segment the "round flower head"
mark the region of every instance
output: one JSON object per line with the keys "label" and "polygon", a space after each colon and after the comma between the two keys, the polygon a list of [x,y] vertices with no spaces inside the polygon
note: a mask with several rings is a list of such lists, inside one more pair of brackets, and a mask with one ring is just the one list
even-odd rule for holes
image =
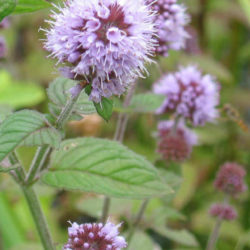
{"label": "round flower head", "polygon": [[6,55],[6,51],[7,51],[6,47],[6,43],[4,38],[0,36],[0,59],[5,57]]}
{"label": "round flower head", "polygon": [[231,206],[226,204],[213,204],[210,209],[209,211],[210,215],[214,217],[218,217],[224,220],[232,220],[236,219],[237,215],[237,213],[235,209]]}
{"label": "round flower head", "polygon": [[9,27],[9,19],[8,18],[4,18],[0,23],[0,29],[5,29]]}
{"label": "round flower head", "polygon": [[192,147],[197,144],[197,138],[196,134],[186,127],[182,121],[178,123],[177,127],[175,127],[174,121],[163,121],[158,124],[158,133],[159,139],[157,151],[160,153],[165,160],[178,161],[182,161],[188,159],[192,151]]}
{"label": "round flower head", "polygon": [[73,223],[68,230],[69,238],[67,244],[64,245],[63,250],[83,250],[87,249],[92,250],[119,250],[127,247],[127,243],[123,237],[119,236],[119,232],[118,229],[121,225],[115,225],[108,221],[104,226],[102,223],[97,224],[97,223],[90,224],[90,223],[78,225],[77,223]]}
{"label": "round flower head", "polygon": [[161,107],[157,111],[158,114],[161,114],[169,112],[182,117],[186,119],[191,121],[194,126],[203,125],[207,122],[211,122],[218,116],[218,112],[216,107],[219,103],[219,86],[211,75],[204,75],[194,66],[189,66],[187,67],[181,67],[178,72],[168,74],[164,76],[154,85],[153,89],[156,94],[161,94],[167,96]]}
{"label": "round flower head", "polygon": [[68,0],[63,8],[59,8],[60,13],[51,15],[55,21],[49,21],[52,26],[50,30],[46,30],[47,35],[47,39],[45,43],[45,48],[50,51],[52,56],[58,59],[59,63],[65,63],[68,65],[61,70],[64,76],[74,79],[88,81],[92,88],[90,95],[90,99],[96,102],[100,102],[102,97],[109,97],[113,95],[120,95],[125,91],[127,86],[139,76],[142,77],[142,73],[145,69],[144,66],[145,62],[151,62],[151,58],[156,46],[154,25],[152,12],[143,0]]}
{"label": "round flower head", "polygon": [[214,184],[217,189],[222,191],[231,195],[236,195],[234,194],[240,193],[246,190],[247,188],[244,182],[244,177],[246,174],[246,172],[243,167],[239,165],[236,163],[232,163],[228,162],[221,166],[220,169],[217,174]]}
{"label": "round flower head", "polygon": [[184,28],[188,23],[190,18],[186,13],[186,9],[184,5],[177,3],[177,0],[147,0],[147,4],[151,4],[152,8],[156,13],[154,22],[155,21],[158,33],[158,41],[159,45],[156,50],[157,54],[167,56],[169,50],[179,50],[185,47],[185,41],[189,36],[187,32],[186,32]]}

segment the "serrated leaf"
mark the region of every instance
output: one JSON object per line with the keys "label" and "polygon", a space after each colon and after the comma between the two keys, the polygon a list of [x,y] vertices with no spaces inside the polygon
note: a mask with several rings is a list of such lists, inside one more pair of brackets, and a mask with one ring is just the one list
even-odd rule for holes
{"label": "serrated leaf", "polygon": [[106,121],[109,121],[110,117],[111,118],[113,111],[113,101],[104,97],[103,96],[101,103],[94,103],[94,105],[98,114]]}
{"label": "serrated leaf", "polygon": [[171,193],[172,189],[166,184],[161,181],[157,171],[152,164],[139,155],[138,155],[119,143],[103,139],[91,138],[81,138],[63,141],[59,149],[54,151],[51,158],[51,167],[49,172],[45,173],[42,177],[42,181],[47,184],[52,186],[69,190],[79,190],[107,195],[108,196],[120,198],[128,198],[143,199]]}
{"label": "serrated leaf", "polygon": [[37,11],[43,9],[44,9],[52,7],[52,5],[44,0],[18,0],[18,2],[14,12],[14,14],[19,14],[31,12]]}
{"label": "serrated leaf", "polygon": [[0,0],[0,23],[3,19],[3,18],[7,16],[13,12],[16,6],[16,0]]}
{"label": "serrated leaf", "polygon": [[[2,161],[8,154],[14,150],[23,143],[26,145],[33,145],[33,140],[36,145],[42,145],[47,144],[52,145],[56,145],[59,143],[55,140],[60,136],[51,135],[45,128],[49,130],[52,129],[47,121],[44,116],[39,113],[35,111],[28,110],[24,110],[15,113],[11,115],[1,123],[0,128],[0,161]],[[53,133],[59,133],[55,129]]]}
{"label": "serrated leaf", "polygon": [[[70,95],[69,90],[77,84],[77,82],[75,81],[63,78],[57,78],[56,80],[51,83],[47,91],[48,96],[50,100],[52,103],[49,104],[49,109],[52,115],[56,117],[60,114],[62,109],[70,98]],[[79,119],[81,115],[86,115],[91,114],[96,112],[96,110],[92,102],[88,100],[88,97],[83,90],[77,102],[74,107],[70,120],[74,119],[76,115]]]}
{"label": "serrated leaf", "polygon": [[131,101],[129,108],[131,108],[133,112],[150,113],[154,112],[161,106],[163,102],[166,97],[162,95],[159,95],[151,93],[146,93],[144,94],[140,94],[134,95]]}
{"label": "serrated leaf", "polygon": [[163,236],[176,242],[182,245],[188,246],[191,247],[196,247],[199,245],[197,241],[193,235],[191,233],[184,229],[180,230],[175,230],[163,227],[155,227],[154,230]]}
{"label": "serrated leaf", "polygon": [[28,136],[20,145],[25,146],[35,146],[46,145],[50,145],[56,148],[60,147],[59,146],[59,144],[62,138],[62,135],[54,128],[50,127],[50,128],[45,127],[43,128],[42,128],[37,131],[35,131]]}

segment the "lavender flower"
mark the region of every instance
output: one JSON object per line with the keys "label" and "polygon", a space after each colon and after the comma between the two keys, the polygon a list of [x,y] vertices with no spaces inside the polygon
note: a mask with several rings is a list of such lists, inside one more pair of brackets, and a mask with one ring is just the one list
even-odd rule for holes
{"label": "lavender flower", "polygon": [[9,27],[9,19],[8,18],[4,18],[0,23],[0,29],[5,29]]}
{"label": "lavender flower", "polygon": [[127,244],[125,240],[121,235],[120,237],[118,229],[121,224],[115,226],[112,222],[107,222],[104,226],[102,223],[96,224],[97,223],[92,224],[88,223],[79,225],[77,223],[73,223],[68,229],[69,239],[67,243],[63,249],[66,250],[82,250],[86,249],[93,250],[119,250],[127,247]]}
{"label": "lavender flower", "polygon": [[248,188],[247,187],[244,182],[244,177],[246,174],[246,172],[243,167],[239,165],[236,163],[232,163],[228,162],[221,166],[220,169],[217,174],[216,179],[214,183],[215,187],[219,190],[231,195],[236,195],[234,194],[240,193],[246,190]]}
{"label": "lavender flower", "polygon": [[185,47],[185,41],[189,36],[187,32],[186,32],[184,28],[188,23],[190,18],[186,13],[186,6],[177,3],[177,0],[147,0],[147,3],[151,4],[153,10],[157,13],[154,19],[158,32],[158,39],[159,45],[156,50],[157,54],[167,56],[170,49],[175,50],[179,50]]}
{"label": "lavender flower", "polygon": [[167,160],[176,161],[182,161],[188,159],[192,151],[192,147],[197,144],[197,135],[185,126],[183,121],[179,122],[176,128],[175,127],[174,121],[163,121],[158,124],[158,131],[159,141],[157,151],[162,155],[163,159]]}
{"label": "lavender flower", "polygon": [[6,43],[4,37],[0,36],[0,59],[5,57],[6,55],[6,51],[7,51],[6,47]]}
{"label": "lavender flower", "polygon": [[211,207],[209,212],[211,216],[220,218],[224,220],[232,220],[236,219],[237,215],[237,213],[235,209],[231,206],[227,204],[213,204]]}
{"label": "lavender flower", "polygon": [[207,122],[212,122],[218,116],[218,112],[216,107],[219,103],[219,86],[211,75],[204,75],[194,66],[189,66],[187,67],[181,67],[179,71],[175,73],[171,73],[164,76],[154,85],[153,89],[156,94],[161,94],[166,96],[166,98],[162,105],[157,111],[158,114],[161,114],[169,112],[173,113],[177,116],[180,116],[186,119],[191,121],[194,126],[203,125]]}
{"label": "lavender flower", "polygon": [[125,0],[93,0],[89,1],[77,0],[70,0],[65,3],[63,8],[58,7],[60,12],[52,15],[54,21],[48,21],[52,26],[50,30],[46,30],[47,36],[45,47],[50,52],[52,56],[58,59],[59,63],[65,63],[70,66],[62,70],[67,77],[79,80],[83,79],[88,81],[92,87],[90,99],[96,102],[100,102],[102,97],[109,97],[113,95],[121,95],[135,78],[144,76],[141,74],[145,69],[144,62],[151,62],[151,58],[156,46],[156,42],[154,38],[155,29],[153,23],[153,14],[149,7],[145,5],[145,1]]}

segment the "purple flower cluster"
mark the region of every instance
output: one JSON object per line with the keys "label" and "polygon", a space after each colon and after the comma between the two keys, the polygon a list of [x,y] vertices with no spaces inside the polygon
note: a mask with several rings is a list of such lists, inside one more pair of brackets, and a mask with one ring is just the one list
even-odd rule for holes
{"label": "purple flower cluster", "polygon": [[174,121],[163,121],[158,124],[158,135],[159,139],[158,146],[157,150],[165,160],[178,161],[182,161],[188,159],[192,151],[192,147],[197,144],[197,135],[185,126],[184,122],[180,122],[176,125]]}
{"label": "purple flower cluster", "polygon": [[164,76],[154,85],[153,89],[156,94],[166,95],[166,98],[162,105],[157,111],[158,114],[168,113],[173,113],[177,116],[180,116],[186,119],[191,121],[194,126],[203,125],[207,122],[212,122],[218,116],[218,112],[216,107],[219,103],[219,86],[212,76],[208,75],[204,75],[194,66],[190,66],[186,67],[181,67],[178,72],[168,74]]}
{"label": "purple flower cluster", "polygon": [[153,61],[151,58],[154,53],[156,44],[152,10],[147,6],[144,1],[124,0],[93,0],[89,1],[75,0],[70,0],[65,3],[63,8],[58,7],[60,13],[53,13],[53,21],[48,21],[52,26],[50,30],[46,30],[47,35],[47,39],[45,43],[45,48],[50,51],[52,56],[58,59],[59,63],[64,63],[68,65],[61,70],[67,77],[79,80],[86,80],[91,84],[92,90],[89,98],[95,102],[100,102],[102,97],[109,97],[113,95],[121,95],[135,78],[142,77],[145,70],[144,63]]}
{"label": "purple flower cluster", "polygon": [[214,183],[215,187],[219,190],[231,195],[235,195],[239,193],[244,192],[247,188],[246,184],[244,182],[244,177],[246,174],[246,172],[243,167],[236,163],[234,163],[228,162],[221,166],[220,169],[217,174],[216,179]]}
{"label": "purple flower cluster", "polygon": [[6,50],[7,52],[6,46],[6,42],[4,38],[5,37],[0,36],[0,59],[5,57],[6,55]]}
{"label": "purple flower cluster", "polygon": [[119,250],[127,247],[127,244],[125,240],[121,235],[120,237],[118,229],[121,225],[115,225],[111,222],[107,222],[104,226],[102,223],[97,224],[97,223],[90,224],[90,223],[80,225],[74,222],[68,230],[69,238],[67,244],[64,245],[64,250],[83,250],[87,249],[92,250]]}
{"label": "purple flower cluster", "polygon": [[[7,49],[5,38],[2,36],[0,36],[0,59],[6,57]],[[0,23],[0,29],[5,29],[9,27],[9,22],[8,18],[4,18]]]}
{"label": "purple flower cluster", "polygon": [[236,219],[237,215],[237,213],[235,209],[231,206],[227,204],[219,204],[217,203],[212,205],[209,212],[211,216],[220,218],[224,220],[232,220]]}
{"label": "purple flower cluster", "polygon": [[5,29],[9,27],[10,23],[9,24],[9,19],[8,18],[4,18],[0,23],[0,29]]}
{"label": "purple flower cluster", "polygon": [[167,56],[169,50],[179,50],[185,47],[185,41],[189,36],[187,32],[185,31],[185,27],[188,23],[190,18],[186,13],[186,6],[177,3],[177,0],[147,0],[148,4],[151,4],[152,8],[156,13],[154,19],[158,32],[158,41],[159,45],[156,50],[157,54]]}

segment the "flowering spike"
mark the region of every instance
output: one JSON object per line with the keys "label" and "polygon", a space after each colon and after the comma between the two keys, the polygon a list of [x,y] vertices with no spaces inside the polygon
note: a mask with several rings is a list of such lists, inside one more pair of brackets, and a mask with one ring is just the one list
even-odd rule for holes
{"label": "flowering spike", "polygon": [[71,224],[68,230],[69,238],[67,244],[64,245],[64,250],[78,250],[82,249],[97,250],[119,250],[127,247],[127,244],[125,240],[121,235],[120,237],[118,229],[122,224],[116,225],[110,222],[105,223],[107,224],[98,223],[100,224],[94,223],[92,224],[88,223],[79,225],[76,223]]}
{"label": "flowering spike", "polygon": [[221,166],[217,174],[216,179],[214,183],[215,187],[219,190],[231,195],[235,195],[242,192],[246,190],[247,188],[246,184],[244,182],[244,177],[246,174],[246,172],[243,167],[236,163],[234,163],[228,162]]}
{"label": "flowering spike", "polygon": [[158,114],[162,114],[168,112],[173,113],[186,119],[191,121],[194,126],[203,125],[207,122],[212,122],[218,116],[218,112],[216,107],[219,103],[219,87],[213,77],[209,75],[204,75],[194,66],[190,66],[186,67],[181,67],[178,72],[168,74],[164,76],[155,84],[153,89],[156,94],[161,94],[166,96],[166,98],[162,105],[157,111]]}
{"label": "flowering spike", "polygon": [[155,30],[153,22],[153,14],[149,7],[145,5],[145,1],[123,0],[68,0],[62,8],[58,7],[59,13],[52,13],[53,21],[48,21],[51,25],[51,30],[45,30],[47,37],[45,44],[45,48],[51,52],[51,56],[58,59],[58,63],[65,63],[71,66],[62,69],[64,76],[79,80],[88,80],[92,87],[90,95],[90,99],[96,102],[100,102],[102,97],[109,97],[113,95],[119,95],[123,94],[129,84],[142,75],[142,71],[144,71],[144,63],[152,61],[151,57],[155,49],[156,44],[155,35]]}
{"label": "flowering spike", "polygon": [[213,204],[210,209],[209,212],[211,216],[220,218],[224,220],[232,220],[236,219],[237,215],[237,213],[235,209],[231,206],[227,204],[220,204],[216,203],[218,204]]}
{"label": "flowering spike", "polygon": [[158,127],[158,131],[159,141],[157,150],[162,156],[165,160],[180,161],[186,160],[190,155],[192,151],[192,147],[197,144],[197,138],[196,134],[186,127],[182,121],[179,122],[176,128],[175,127],[174,121],[163,121],[159,123]]}
{"label": "flowering spike", "polygon": [[158,32],[158,39],[159,45],[156,49],[157,54],[164,56],[167,56],[169,50],[179,50],[185,47],[185,42],[189,35],[185,30],[185,26],[189,23],[189,17],[186,13],[186,7],[182,4],[178,4],[176,0],[147,0],[147,3],[151,5],[153,10],[156,14],[154,18]]}

